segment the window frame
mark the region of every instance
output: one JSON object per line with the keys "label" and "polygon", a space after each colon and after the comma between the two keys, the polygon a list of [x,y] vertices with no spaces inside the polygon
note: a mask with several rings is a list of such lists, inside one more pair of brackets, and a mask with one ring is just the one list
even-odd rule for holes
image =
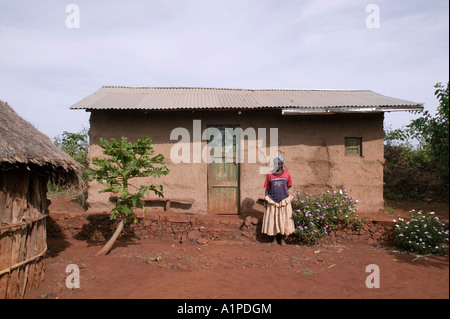
{"label": "window frame", "polygon": [[[363,144],[362,137],[345,137],[344,140],[344,156],[349,157],[362,157],[363,155]],[[356,144],[352,144],[350,146],[348,142],[349,142],[356,142]],[[353,153],[356,148],[357,153]],[[348,152],[352,150],[352,153]]]}

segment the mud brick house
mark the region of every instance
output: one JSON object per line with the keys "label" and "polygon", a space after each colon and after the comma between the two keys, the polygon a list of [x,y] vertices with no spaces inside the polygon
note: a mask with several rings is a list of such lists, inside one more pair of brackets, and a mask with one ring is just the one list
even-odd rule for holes
{"label": "mud brick house", "polygon": [[[343,189],[359,201],[359,211],[375,212],[384,207],[383,192],[384,137],[383,124],[384,112],[405,111],[423,109],[422,104],[381,95],[369,90],[247,89],[148,87],[106,86],[72,106],[72,110],[83,109],[90,112],[90,156],[102,156],[102,151],[98,144],[100,138],[120,138],[124,136],[132,141],[144,136],[152,137],[156,152],[164,155],[170,174],[152,182],[164,185],[167,209],[203,214],[237,214],[254,209],[261,211],[260,199],[264,197],[263,187],[266,173],[272,169],[273,159],[276,155],[283,155],[294,185],[290,192],[319,192]],[[88,204],[92,210],[105,210],[111,208],[108,194],[97,194],[102,187],[94,182],[90,184]],[[150,181],[142,179],[137,183],[146,183]]]}
{"label": "mud brick house", "polygon": [[31,287],[36,286],[44,279],[45,269],[45,255],[47,251],[47,225],[46,218],[48,216],[47,183],[51,179],[56,185],[79,185],[82,166],[72,159],[53,144],[51,140],[18,115],[8,104],[0,101],[0,299],[7,298],[21,298]]}

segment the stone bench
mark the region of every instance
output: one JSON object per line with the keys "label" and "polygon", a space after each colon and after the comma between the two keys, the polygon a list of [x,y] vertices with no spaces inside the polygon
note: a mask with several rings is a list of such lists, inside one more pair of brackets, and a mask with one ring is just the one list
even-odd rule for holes
{"label": "stone bench", "polygon": [[[147,198],[142,198],[143,201],[148,203],[155,202],[159,202],[164,203],[164,211],[170,211],[171,203],[175,202],[176,203],[189,204],[191,205],[196,201],[192,199],[178,198],[168,198],[162,197],[164,198],[157,198],[159,197],[154,198],[146,197]],[[111,202],[116,202],[119,196],[118,194],[111,194],[110,199]]]}

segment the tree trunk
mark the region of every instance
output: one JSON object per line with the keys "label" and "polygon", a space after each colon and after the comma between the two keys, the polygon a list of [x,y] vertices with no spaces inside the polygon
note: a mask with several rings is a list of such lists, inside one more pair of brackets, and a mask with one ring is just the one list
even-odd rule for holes
{"label": "tree trunk", "polygon": [[108,254],[115,242],[119,236],[125,224],[125,222],[123,218],[118,225],[113,235],[112,236],[99,252],[95,255],[97,256],[104,255]]}

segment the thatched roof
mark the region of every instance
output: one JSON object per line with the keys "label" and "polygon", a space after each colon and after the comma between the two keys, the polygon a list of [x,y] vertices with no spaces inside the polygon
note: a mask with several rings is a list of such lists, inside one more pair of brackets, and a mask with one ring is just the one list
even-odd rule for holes
{"label": "thatched roof", "polygon": [[68,155],[53,144],[49,137],[40,132],[32,125],[21,117],[6,103],[0,101],[0,171],[15,169],[23,169],[35,171],[48,175],[50,179],[58,185],[71,184],[79,184],[81,175],[82,165],[75,161]]}

